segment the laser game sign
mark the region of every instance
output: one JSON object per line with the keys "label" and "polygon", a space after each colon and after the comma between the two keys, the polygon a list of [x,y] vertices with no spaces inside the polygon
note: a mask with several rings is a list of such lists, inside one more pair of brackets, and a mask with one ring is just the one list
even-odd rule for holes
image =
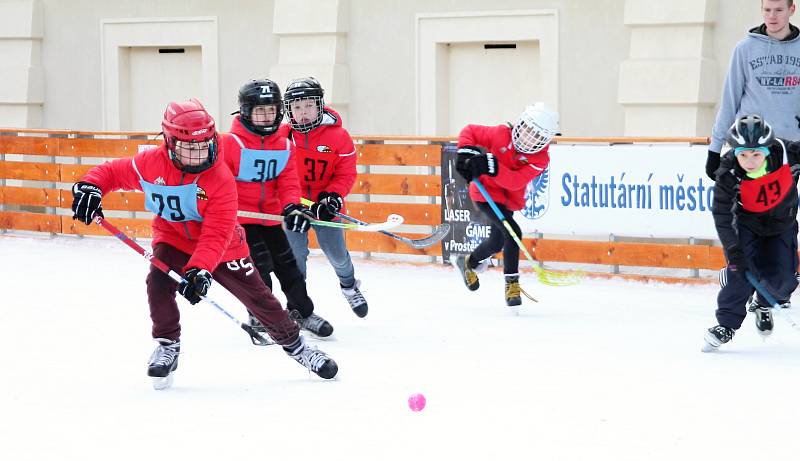
{"label": "laser game sign", "polygon": [[[718,239],[711,212],[713,197],[713,182],[706,177],[704,169],[707,147],[669,144],[600,146],[594,145],[554,145],[550,147],[551,162],[548,168],[527,186],[524,208],[514,215],[525,234],[538,233],[584,236],[605,236],[610,234],[637,237]],[[443,222],[451,223],[451,233],[442,242],[442,252],[446,260],[450,252],[469,253],[489,232],[485,219],[471,204],[463,178],[455,171],[455,148],[446,147],[442,154]]]}
{"label": "laser game sign", "polygon": [[443,260],[448,261],[451,254],[469,254],[491,233],[491,225],[484,224],[489,222],[475,206],[469,196],[467,183],[455,169],[456,157],[456,146],[452,144],[443,145],[441,158],[442,194],[442,223],[450,223],[450,232],[441,240]]}

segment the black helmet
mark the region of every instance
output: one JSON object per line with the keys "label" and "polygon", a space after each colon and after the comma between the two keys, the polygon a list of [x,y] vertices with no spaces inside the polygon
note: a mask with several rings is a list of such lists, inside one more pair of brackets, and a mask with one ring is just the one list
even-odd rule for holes
{"label": "black helmet", "polygon": [[[283,118],[283,103],[279,86],[273,81],[266,79],[258,79],[249,81],[240,87],[238,97],[240,119],[243,125],[249,130],[255,133],[263,136],[270,135],[276,132]],[[252,112],[255,107],[262,105],[276,105],[276,118],[272,124],[264,126],[260,126],[253,123],[252,118]]]}
{"label": "black helmet", "polygon": [[[284,99],[285,111],[288,115],[290,124],[294,130],[303,133],[307,132],[319,126],[322,121],[324,105],[324,91],[318,81],[312,77],[308,77],[294,80],[287,86]],[[314,120],[304,123],[297,122],[294,117],[291,108],[291,102],[306,99],[315,101],[317,109],[317,116]]]}
{"label": "black helmet", "polygon": [[759,115],[743,115],[735,121],[728,131],[727,140],[732,148],[750,148],[769,147],[776,140],[772,128]]}

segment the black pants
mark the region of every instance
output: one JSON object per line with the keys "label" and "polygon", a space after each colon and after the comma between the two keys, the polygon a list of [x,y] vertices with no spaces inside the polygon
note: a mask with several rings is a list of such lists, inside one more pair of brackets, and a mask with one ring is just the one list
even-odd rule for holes
{"label": "black pants", "polygon": [[[519,248],[516,243],[500,220],[495,214],[488,203],[475,201],[475,204],[488,220],[491,225],[491,231],[489,237],[483,240],[479,246],[472,252],[467,262],[470,268],[476,268],[481,261],[490,257],[502,249],[503,253],[504,269],[504,275],[518,274],[519,258]],[[513,220],[513,211],[508,210],[503,204],[497,204],[497,206],[511,226],[517,236],[521,238],[521,231],[519,225]]]}
{"label": "black pants", "polygon": [[313,314],[314,304],[308,295],[304,277],[300,271],[284,231],[280,226],[264,226],[247,223],[244,227],[252,258],[264,283],[272,290],[272,281],[270,273],[274,272],[287,299],[287,309],[297,309],[304,319]]}
{"label": "black pants", "polygon": [[[791,228],[778,235],[772,236],[758,236],[743,226],[739,226],[739,240],[752,267],[752,271],[779,302],[784,302],[788,300],[798,284],[795,274],[798,265],[797,242],[798,226],[796,222]],[[720,325],[735,329],[740,327],[746,315],[746,303],[754,289],[742,274],[735,273],[726,268],[722,274],[723,286],[718,295],[718,307],[715,314]],[[759,297],[766,304],[766,300]]]}

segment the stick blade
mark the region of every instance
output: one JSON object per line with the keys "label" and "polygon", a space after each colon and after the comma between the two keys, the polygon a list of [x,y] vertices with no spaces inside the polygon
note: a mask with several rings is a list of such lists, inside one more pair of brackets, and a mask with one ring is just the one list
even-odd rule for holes
{"label": "stick blade", "polygon": [[382,232],[388,231],[400,225],[404,222],[404,218],[402,216],[395,214],[390,214],[385,222],[364,224],[353,224],[350,228],[357,231],[368,232]]}
{"label": "stick blade", "polygon": [[427,237],[416,239],[409,239],[408,242],[414,249],[423,249],[441,241],[450,231],[450,224],[445,223],[436,226],[433,228],[433,232]]}
{"label": "stick blade", "polygon": [[251,326],[247,324],[242,323],[240,327],[248,333],[253,344],[257,346],[268,346],[273,345],[276,343],[265,334],[263,334],[257,331]]}

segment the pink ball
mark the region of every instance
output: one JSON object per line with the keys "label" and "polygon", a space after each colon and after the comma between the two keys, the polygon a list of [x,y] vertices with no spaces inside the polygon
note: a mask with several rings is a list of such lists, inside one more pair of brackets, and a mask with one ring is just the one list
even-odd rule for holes
{"label": "pink ball", "polygon": [[416,393],[411,395],[408,399],[408,405],[411,410],[415,412],[418,412],[424,409],[426,404],[426,398],[420,393]]}

